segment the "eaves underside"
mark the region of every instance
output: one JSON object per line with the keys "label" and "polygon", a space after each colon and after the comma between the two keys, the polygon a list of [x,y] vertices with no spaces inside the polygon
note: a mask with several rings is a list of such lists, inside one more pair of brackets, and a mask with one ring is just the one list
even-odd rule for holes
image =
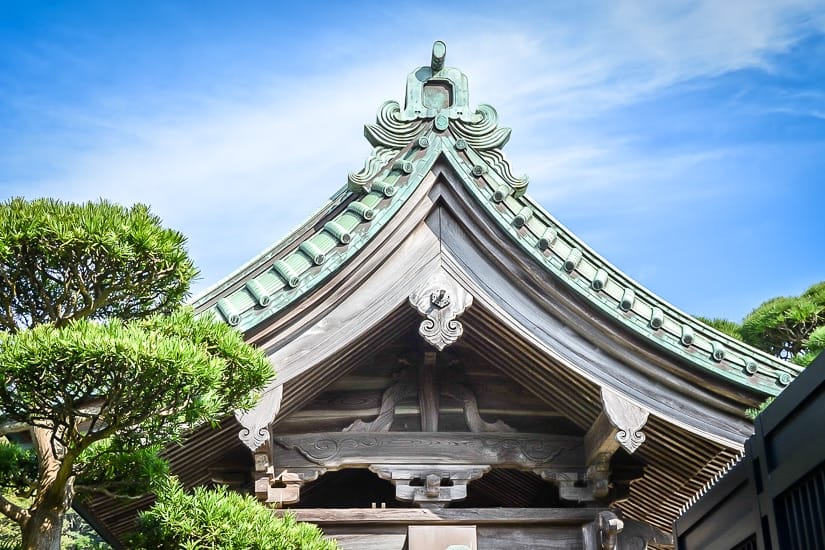
{"label": "eaves underside", "polygon": [[[667,531],[685,503],[726,464],[738,456],[740,446],[730,446],[665,419],[653,415],[645,429],[647,439],[637,452],[646,465],[644,478],[631,484],[631,498],[621,503],[621,508],[637,519],[650,522]],[[458,355],[469,353],[473,364],[480,360],[487,361],[545,403],[550,404],[585,432],[601,411],[598,385],[555,362],[518,335],[507,330],[492,312],[475,304],[461,317],[465,332],[450,352]],[[284,428],[290,419],[317,396],[351,373],[368,371],[372,357],[398,341],[386,339],[388,334],[407,334],[420,323],[420,319],[412,309],[403,304],[378,322],[386,331],[367,330],[344,350],[331,356],[329,360],[320,359],[316,367],[286,381],[280,410],[270,428],[273,434]],[[379,413],[377,408],[369,416]]]}

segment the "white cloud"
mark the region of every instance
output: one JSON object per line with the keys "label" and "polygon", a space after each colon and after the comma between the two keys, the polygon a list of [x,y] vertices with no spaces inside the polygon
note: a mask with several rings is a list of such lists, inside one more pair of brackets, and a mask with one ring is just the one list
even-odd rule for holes
{"label": "white cloud", "polygon": [[[36,192],[77,200],[103,196],[122,203],[147,202],[170,225],[189,233],[192,255],[205,269],[203,285],[216,281],[295,225],[345,182],[347,172],[359,169],[369,150],[361,130],[384,99],[401,99],[406,71],[429,60],[429,52],[418,47],[431,41],[418,36],[411,43],[387,43],[361,63],[344,66],[339,72],[268,78],[255,76],[273,70],[244,59],[250,88],[239,95],[240,82],[226,83],[226,89],[198,98],[190,89],[153,97],[150,106],[174,105],[181,110],[145,109],[64,115],[88,119],[99,140],[71,158],[48,159],[59,164],[51,178],[35,182]],[[810,33],[823,30],[823,19],[810,2],[707,1],[660,4],[622,1],[593,6],[576,18],[508,20],[478,16],[466,27],[448,13],[434,21],[432,33],[448,41],[448,64],[456,64],[470,76],[472,102],[488,102],[499,108],[502,123],[516,130],[508,150],[516,172],[529,172],[532,193],[549,203],[612,189],[614,198],[654,184],[656,180],[671,180],[724,153],[701,148],[653,158],[627,145],[632,136],[601,135],[577,122],[597,120],[598,114],[651,97],[676,84],[747,68],[770,69],[772,56],[785,51]],[[697,187],[650,196],[645,209],[714,192]],[[363,35],[342,49],[356,51],[371,40]],[[134,97],[101,103],[121,106],[142,100]]]}

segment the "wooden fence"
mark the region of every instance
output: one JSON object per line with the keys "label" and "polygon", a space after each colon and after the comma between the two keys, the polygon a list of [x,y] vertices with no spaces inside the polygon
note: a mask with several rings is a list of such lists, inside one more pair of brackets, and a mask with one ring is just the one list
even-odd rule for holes
{"label": "wooden fence", "polygon": [[825,550],[825,353],[823,353],[768,407],[755,420],[755,434],[746,442],[744,458],[723,477],[676,521],[674,533],[677,550]]}

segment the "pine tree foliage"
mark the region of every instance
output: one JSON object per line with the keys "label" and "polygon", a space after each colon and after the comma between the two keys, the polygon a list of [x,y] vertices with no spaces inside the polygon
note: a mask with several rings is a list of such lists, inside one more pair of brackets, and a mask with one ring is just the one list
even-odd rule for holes
{"label": "pine tree foliage", "polygon": [[294,516],[286,515],[280,520],[275,518],[271,510],[258,503],[253,497],[232,492],[223,487],[213,489],[197,488],[191,493],[185,492],[180,484],[173,478],[159,494],[157,502],[140,516],[138,527],[130,546],[138,550],[308,550],[334,550],[338,548],[336,541],[324,539],[321,531],[314,525],[296,522]]}
{"label": "pine tree foliage", "polygon": [[[720,331],[766,352],[804,367],[808,365],[821,353],[825,350],[825,281],[813,285],[799,296],[778,297],[767,300],[748,314],[741,324],[722,318],[714,318],[696,317],[703,322]],[[769,398],[756,409],[750,409],[746,411],[747,416],[754,418],[772,402],[774,398]]]}
{"label": "pine tree foliage", "polygon": [[721,332],[737,339],[742,340],[741,327],[738,323],[722,318],[709,318],[700,316],[696,316],[697,319]]}
{"label": "pine tree foliage", "polygon": [[817,340],[810,341],[815,329],[825,326],[825,281],[814,285],[797,297],[779,297],[768,300],[748,314],[743,321],[741,330],[744,341],[760,349],[784,359],[793,361],[805,366],[811,362],[821,347],[817,349]]}
{"label": "pine tree foliage", "polygon": [[179,440],[190,430],[205,422],[215,423],[232,409],[251,407],[256,395],[274,375],[266,356],[245,344],[240,333],[208,316],[196,317],[192,310],[180,307],[196,271],[185,250],[185,237],[165,227],[143,204],[127,208],[104,201],[74,204],[49,199],[27,200],[16,198],[0,204],[0,435],[27,431],[33,444],[31,452],[11,441],[0,446],[0,485],[26,498],[24,505],[0,494],[0,512],[20,524],[24,549],[52,550],[59,547],[61,522],[76,493],[143,494],[167,473],[157,454],[160,445]]}
{"label": "pine tree foliage", "polygon": [[190,282],[197,272],[184,247],[185,238],[181,233],[161,226],[159,218],[151,213],[148,207],[139,204],[129,208],[103,201],[77,204],[50,199],[27,200],[14,198],[0,205],[0,330],[12,332],[46,323],[62,326],[73,319],[135,318],[174,310],[187,295]]}
{"label": "pine tree foliage", "polygon": [[701,321],[714,328],[775,356],[806,367],[815,357],[825,349],[825,280],[812,286],[799,296],[786,296],[769,299],[749,313],[740,324],[726,319],[697,317]]}

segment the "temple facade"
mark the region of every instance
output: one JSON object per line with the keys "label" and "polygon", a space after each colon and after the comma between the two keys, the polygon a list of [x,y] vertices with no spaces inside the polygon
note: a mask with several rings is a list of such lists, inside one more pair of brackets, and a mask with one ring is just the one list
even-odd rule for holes
{"label": "temple facade", "polygon": [[[732,339],[671,306],[619,271],[564,227],[528,195],[528,178],[515,175],[503,152],[510,135],[490,105],[470,106],[468,80],[460,70],[445,65],[446,46],[436,41],[430,62],[408,74],[405,102],[387,101],[364,133],[373,149],[362,170],[348,175],[347,184],[297,229],[194,301],[197,311],[226,321],[269,355],[278,375],[255,409],[226,419],[219,430],[201,429],[183,446],[166,451],[174,470],[188,486],[221,483],[252,493],[280,513],[291,509],[299,519],[317,523],[346,549],[420,550],[581,548],[604,549],[670,548],[672,523],[689,500],[737,458],[753,428],[744,411],[779,393],[797,375],[798,368]],[[131,525],[135,505],[98,500],[87,505],[96,527],[114,541]]]}

